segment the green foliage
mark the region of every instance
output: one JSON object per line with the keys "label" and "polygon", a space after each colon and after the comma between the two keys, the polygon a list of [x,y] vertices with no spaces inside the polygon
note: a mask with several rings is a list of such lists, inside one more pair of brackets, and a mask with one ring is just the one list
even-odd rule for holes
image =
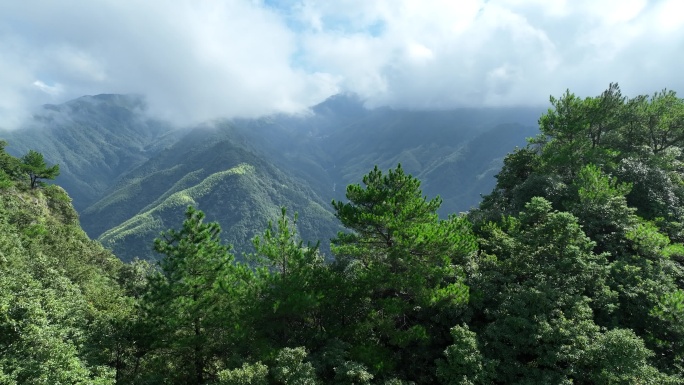
{"label": "green foliage", "polygon": [[684,319],[684,290],[678,289],[675,291],[666,293],[661,297],[659,306],[653,309],[652,313],[658,317],[671,320],[673,322],[682,322]]}
{"label": "green foliage", "polygon": [[[314,235],[318,238],[333,235],[338,226],[332,223],[333,216],[328,209],[317,209],[319,198],[311,196],[301,182],[290,179],[257,159],[253,165],[240,162],[226,169],[226,162],[232,162],[235,156],[229,149],[220,148],[216,151],[229,151],[218,159],[212,159],[210,166],[200,162],[178,166],[174,169],[149,175],[140,181],[140,188],[129,191],[118,190],[117,195],[127,193],[131,196],[117,202],[114,197],[84,213],[84,221],[88,222],[90,227],[104,230],[111,227],[99,236],[99,240],[125,260],[136,258],[151,259],[150,245],[157,234],[171,224],[183,220],[179,208],[192,205],[203,209],[211,219],[219,222],[226,231],[221,233],[223,241],[234,245],[237,255],[254,251],[251,239],[262,231],[264,221],[276,219],[282,205],[299,208],[307,215],[298,222],[298,230],[309,236]],[[201,167],[192,177],[177,183],[171,183],[174,177],[184,173],[184,167],[190,168]],[[167,185],[156,201],[149,202],[151,190]]]}
{"label": "green foliage", "polygon": [[283,207],[276,226],[270,221],[263,235],[255,237],[253,241],[256,252],[250,256],[258,271],[260,303],[255,308],[256,312],[254,324],[260,335],[278,347],[284,347],[312,342],[321,327],[321,302],[324,296],[325,284],[323,280],[326,275],[323,258],[318,251],[318,245],[310,245],[304,246],[296,231],[297,214],[291,223]]}
{"label": "green foliage", "polygon": [[581,169],[573,183],[572,187],[577,190],[578,199],[567,204],[568,210],[578,217],[585,233],[597,243],[596,251],[601,252],[605,251],[612,252],[614,256],[622,251],[622,243],[631,227],[635,221],[634,210],[627,205],[626,195],[631,191],[631,184],[619,183],[616,179],[604,174],[597,166],[590,164]]}
{"label": "green foliage", "polygon": [[38,187],[40,179],[55,179],[59,174],[59,165],[54,165],[51,167],[47,167],[44,158],[42,154],[31,149],[27,154],[23,156],[21,166],[23,171],[29,175],[30,179],[30,186],[32,189]]}
{"label": "green foliage", "polygon": [[8,144],[6,140],[0,140],[0,188],[6,188],[11,186],[13,181],[19,179],[22,173],[21,161],[18,159],[6,153],[5,148]]}
{"label": "green foliage", "polygon": [[30,188],[36,188],[39,184],[39,179],[54,179],[59,173],[59,166],[55,165],[51,167],[47,167],[42,154],[33,150],[31,150],[20,159],[13,157],[4,150],[8,143],[4,140],[0,140],[0,188],[8,188],[14,186],[14,182],[22,180],[22,176],[27,174],[30,178]]}
{"label": "green foliage", "polygon": [[451,334],[455,342],[444,351],[445,360],[438,361],[437,366],[437,376],[441,383],[447,385],[460,385],[483,384],[488,383],[488,370],[492,370],[487,365],[483,356],[478,346],[476,334],[469,330],[467,326],[456,326],[451,329]]}
{"label": "green foliage", "polygon": [[140,243],[144,243],[145,239],[163,229],[163,215],[170,212],[177,212],[179,208],[195,204],[222,183],[231,183],[230,177],[253,172],[253,167],[245,164],[241,164],[233,168],[211,175],[197,184],[189,188],[175,192],[152,204],[149,209],[139,213],[118,226],[107,231],[99,237],[104,244],[118,250],[122,249],[116,246],[125,238],[142,238]]}
{"label": "green foliage", "polygon": [[620,329],[615,329],[602,334],[593,342],[586,357],[588,369],[587,377],[594,383],[601,384],[674,384],[682,382],[661,373],[648,362],[653,355],[644,345],[643,341],[630,330]]}
{"label": "green foliage", "polygon": [[614,295],[607,286],[608,264],[604,255],[597,255],[592,252],[594,244],[582,231],[575,217],[567,213],[552,211],[550,203],[542,198],[534,198],[518,218],[508,218],[500,226],[492,224],[487,227],[485,237],[481,241],[486,256],[481,265],[481,274],[473,283],[474,289],[483,295],[475,306],[481,310],[486,321],[481,334],[486,357],[497,361],[494,378],[500,383],[518,383],[524,378],[537,383],[565,383],[582,377],[579,373],[583,357],[600,330],[593,320],[592,298],[599,304],[610,302]]}
{"label": "green foliage", "polygon": [[301,347],[295,348],[285,348],[278,352],[273,370],[273,376],[277,384],[290,385],[315,385],[319,383],[316,377],[314,369],[311,363],[304,361],[307,356],[306,348]]}
{"label": "green foliage", "polygon": [[344,361],[335,368],[335,374],[334,383],[339,384],[344,384],[367,385],[371,384],[374,377],[365,366],[359,363],[351,361]]}
{"label": "green foliage", "polygon": [[[630,383],[639,378],[659,383],[670,381],[655,372],[682,375],[681,328],[672,315],[677,307],[677,294],[682,288],[681,242],[682,238],[682,161],[684,102],[672,92],[663,91],[652,96],[623,97],[617,85],[612,84],[601,96],[582,99],[568,92],[558,99],[551,97],[552,108],[540,118],[541,135],[533,139],[527,147],[508,156],[493,193],[485,198],[480,208],[470,214],[482,239],[482,246],[487,252],[472,272],[475,303],[478,316],[492,324],[475,329],[487,346],[495,346],[489,340],[497,329],[497,337],[510,342],[498,350],[523,348],[525,331],[534,331],[541,325],[539,315],[528,310],[555,291],[545,287],[537,287],[533,303],[520,297],[512,308],[505,308],[506,320],[511,314],[517,314],[513,321],[501,322],[494,300],[484,293],[501,292],[508,301],[518,298],[519,277],[512,287],[509,280],[515,269],[500,257],[519,247],[516,239],[535,238],[520,232],[531,207],[523,208],[528,202],[535,202],[535,196],[546,198],[546,206],[573,214],[584,233],[593,241],[592,253],[604,253],[580,265],[596,283],[573,300],[575,305],[562,311],[564,321],[553,321],[567,331],[576,330],[576,341],[613,341],[611,346],[632,346],[639,361],[628,364],[635,371],[623,375],[608,362],[593,358],[595,364],[605,365],[606,369],[591,369],[592,382]],[[576,358],[564,367],[581,368],[586,357],[591,357],[597,346],[577,345]],[[584,275],[574,271],[565,273],[567,280],[555,282],[566,293],[572,292],[572,284]],[[552,272],[525,271],[522,276],[540,282],[552,281]],[[545,243],[560,245],[559,229],[545,229]],[[573,254],[559,249],[547,254],[567,256]],[[564,377],[578,379],[570,369]],[[493,275],[494,266],[506,267]],[[535,255],[531,249],[520,254]],[[525,351],[525,359],[530,360],[530,353]],[[525,314],[518,314],[523,307],[527,309]],[[624,356],[614,361],[628,361]],[[532,360],[537,369],[540,361]]]}
{"label": "green foliage", "polygon": [[351,232],[341,233],[333,241],[333,251],[336,256],[337,269],[343,271],[356,301],[346,311],[358,315],[348,321],[363,325],[356,329],[362,332],[352,355],[353,359],[368,366],[373,372],[385,376],[390,373],[397,373],[426,381],[434,376],[433,360],[425,362],[448,336],[448,329],[461,316],[468,299],[468,288],[463,282],[463,265],[474,252],[476,245],[469,223],[464,217],[453,216],[446,220],[440,220],[436,212],[440,204],[439,197],[428,201],[422,194],[419,181],[407,174],[399,166],[384,175],[377,167],[362,179],[365,186],[350,185],[347,190],[348,203],[332,201],[337,217]]}
{"label": "green foliage", "polygon": [[303,241],[298,239],[296,227],[297,223],[297,213],[294,217],[294,220],[291,225],[287,216],[285,207],[283,207],[276,228],[271,221],[263,235],[264,236],[256,236],[253,240],[254,247],[256,251],[252,258],[258,265],[266,268],[271,272],[277,272],[281,277],[285,277],[301,269],[304,265],[319,264],[322,262],[317,253],[318,245],[312,246],[311,245],[303,246]]}
{"label": "green foliage", "polygon": [[[84,316],[84,308],[83,297],[74,286],[62,278],[50,287],[42,287],[41,283],[29,276],[22,276],[20,282],[8,282],[3,279],[2,285],[5,290],[1,300],[5,313],[0,328],[6,332],[0,343],[3,349],[2,366],[18,383],[25,384],[58,383],[72,383],[87,382],[91,373],[85,360],[80,355],[76,344],[84,340],[77,337],[73,339],[66,337],[80,332],[79,318]],[[67,301],[60,296],[72,297]],[[69,310],[75,313],[68,314]]]}
{"label": "green foliage", "polygon": [[634,157],[628,157],[620,161],[616,170],[616,175],[622,180],[631,184],[633,188],[627,196],[627,201],[630,206],[636,208],[639,216],[651,220],[659,220],[661,226],[669,235],[675,239],[681,240],[681,220],[684,214],[681,203],[683,196],[681,186],[681,177],[678,173],[667,170],[678,164],[680,155],[674,159],[670,159],[665,162],[667,166],[660,165],[656,159],[641,159]]}
{"label": "green foliage", "polygon": [[[194,202],[184,201],[205,211],[210,218],[222,224],[224,241],[233,245],[237,253],[252,252],[250,239],[260,232],[266,219],[276,220],[279,207],[285,205],[300,213],[299,232],[308,239],[322,239],[321,252],[330,257],[328,240],[340,230],[328,203],[331,197],[338,197],[346,184],[356,180],[374,164],[389,168],[401,161],[409,171],[425,180],[424,189],[430,193],[454,192],[444,199],[441,215],[465,210],[478,203],[481,193],[489,190],[500,159],[512,143],[523,144],[525,136],[534,134],[537,109],[491,110],[466,109],[446,112],[374,111],[364,109],[358,100],[348,110],[345,104],[316,110],[315,116],[296,118],[289,116],[215,122],[215,130],[191,129],[176,130],[144,115],[145,103],[139,95],[100,95],[80,98],[61,105],[49,105],[37,113],[30,127],[5,134],[13,145],[13,155],[22,155],[32,149],[43,153],[48,164],[60,164],[59,184],[73,197],[84,229],[94,239],[115,228],[118,235],[100,239],[122,259],[128,262],[136,257],[154,259],[150,245],[159,232],[182,220],[182,212],[175,208],[150,218],[143,215],[174,194],[198,184],[210,176],[247,162],[256,169],[255,181],[237,188],[238,183],[226,182],[213,187],[221,191]],[[515,120],[526,125],[510,125]],[[139,215],[135,223],[127,221]]]}
{"label": "green foliage", "polygon": [[[169,230],[155,240],[155,250],[164,256],[159,262],[159,272],[150,276],[148,293],[143,300],[148,319],[155,328],[153,347],[155,351],[151,358],[152,368],[161,378],[170,377],[174,383],[203,384],[213,373],[215,365],[225,342],[224,325],[236,324],[237,318],[235,302],[252,274],[245,268],[235,264],[227,246],[222,245],[219,238],[220,228],[217,223],[203,223],[204,214],[190,206],[186,212],[186,218],[180,231]],[[173,365],[174,370],[169,374],[167,365]]]}
{"label": "green foliage", "polygon": [[[424,197],[420,182],[400,167],[384,173],[377,167],[346,191],[347,202],[333,201],[334,214],[345,229],[333,241],[334,260],[326,264],[317,245],[305,244],[298,234],[321,223],[268,211],[284,202],[298,202],[307,216],[327,214],[313,192],[301,190],[268,165],[250,157],[250,166],[240,166],[249,152],[225,146],[220,132],[214,144],[195,137],[204,147],[163,152],[164,161],[146,175],[134,174],[126,192],[102,203],[100,215],[124,203],[143,214],[126,228],[123,237],[138,236],[136,229],[162,228],[175,216],[179,203],[206,204],[228,213],[209,211],[210,218],[232,215],[248,218],[229,229],[243,240],[252,239],[251,265],[236,262],[216,222],[205,223],[205,214],[189,206],[180,230],[166,230],[153,244],[161,258],[155,267],[140,260],[124,266],[82,232],[68,196],[59,186],[31,189],[19,181],[26,163],[41,166],[42,154],[29,152],[23,163],[0,152],[0,383],[187,384],[581,384],[682,383],[684,368],[684,248],[682,244],[682,159],[684,103],[669,91],[628,100],[613,83],[600,97],[580,99],[567,91],[540,120],[542,134],[505,159],[496,188],[470,216],[475,226],[464,216],[438,217],[441,200]],[[261,235],[252,238],[251,221],[273,218]],[[421,166],[417,150],[401,153],[413,168]],[[145,189],[155,190],[155,201],[136,195]],[[169,158],[190,163],[167,168]],[[238,204],[224,197],[251,197]]]}
{"label": "green foliage", "polygon": [[669,308],[674,294],[681,290],[682,269],[680,265],[668,257],[668,253],[676,251],[680,246],[670,244],[668,237],[660,232],[657,226],[650,222],[640,221],[625,236],[625,240],[629,245],[629,251],[621,255],[611,266],[610,285],[618,290],[619,307],[612,317],[612,323],[632,330],[645,340],[647,347],[659,354],[660,368],[670,372],[677,367],[682,367],[684,350],[681,342],[684,330],[679,323],[668,317],[662,310]]}
{"label": "green foliage", "polygon": [[12,186],[13,184],[12,180],[8,174],[3,170],[0,169],[0,189],[4,189]]}
{"label": "green foliage", "polygon": [[113,384],[117,373],[105,357],[91,353],[107,349],[94,334],[93,325],[116,310],[122,297],[115,279],[120,263],[99,245],[90,241],[76,224],[65,218],[76,213],[65,200],[64,191],[7,189],[0,191],[0,349],[0,378],[3,383],[30,384],[76,383]]}
{"label": "green foliage", "polygon": [[647,100],[643,97],[639,98],[634,102],[637,106],[640,115],[636,117],[641,126],[639,130],[633,134],[632,140],[638,145],[645,145],[651,150],[653,154],[659,154],[668,149],[675,146],[679,147],[684,139],[684,101],[678,97],[674,91],[662,90],[664,91],[657,92]]}
{"label": "green foliage", "polygon": [[218,373],[218,380],[214,385],[268,385],[268,367],[260,362],[253,364],[244,363],[241,368],[230,370],[224,370]]}
{"label": "green foliage", "polygon": [[[560,98],[551,97],[552,108],[539,119],[541,135],[533,139],[527,148],[513,153],[504,160],[504,168],[498,177],[497,186],[492,194],[484,199],[483,211],[479,216],[489,220],[519,212],[532,196],[542,196],[553,203],[555,208],[569,210],[576,214],[571,205],[580,205],[575,192],[570,187],[585,166],[593,165],[607,175],[613,174],[619,178],[619,184],[630,183],[633,187],[626,193],[628,204],[647,219],[665,218],[671,235],[680,230],[673,224],[682,218],[679,203],[684,191],[680,188],[681,177],[676,170],[681,169],[681,149],[684,144],[684,102],[672,92],[664,91],[650,97],[641,95],[630,99],[623,97],[617,84],[612,84],[599,96],[582,99],[568,91]],[[549,187],[549,178],[558,178],[562,190]]]}

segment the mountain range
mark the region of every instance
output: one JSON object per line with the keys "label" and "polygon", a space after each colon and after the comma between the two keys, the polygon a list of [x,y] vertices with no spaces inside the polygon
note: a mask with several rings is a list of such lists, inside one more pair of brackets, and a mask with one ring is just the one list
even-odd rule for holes
{"label": "mountain range", "polygon": [[99,95],[82,97],[62,104],[43,106],[22,129],[0,132],[1,137],[9,142],[8,152],[18,156],[32,149],[43,153],[47,162],[60,165],[61,174],[57,181],[69,194],[80,216],[81,225],[91,238],[96,238],[123,260],[155,258],[151,242],[162,230],[179,227],[186,207],[191,204],[204,211],[208,219],[218,221],[223,229],[222,238],[233,245],[238,256],[251,251],[251,239],[265,229],[269,220],[275,219],[283,206],[298,214],[297,226],[303,240],[322,241],[323,253],[328,253],[327,242],[340,228],[332,212],[330,200],[343,199],[346,185],[361,182],[362,176],[375,166],[385,169],[401,164],[404,170],[422,181],[424,193],[430,197],[440,195],[443,200],[441,215],[465,211],[478,204],[481,195],[490,192],[505,154],[538,133],[537,120],[544,110],[540,108],[492,108],[427,111],[400,110],[388,108],[368,109],[354,95],[337,95],[299,115],[275,115],[254,119],[225,119],[182,128],[148,116],[144,97],[135,95]]}

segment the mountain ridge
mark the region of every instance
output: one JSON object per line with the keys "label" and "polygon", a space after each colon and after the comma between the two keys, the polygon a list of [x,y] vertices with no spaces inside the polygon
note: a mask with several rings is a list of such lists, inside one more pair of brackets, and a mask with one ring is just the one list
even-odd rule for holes
{"label": "mountain ridge", "polygon": [[[125,260],[135,257],[152,258],[151,243],[162,227],[150,226],[143,237],[122,230],[152,210],[161,223],[170,223],[182,214],[182,208],[173,214],[155,209],[181,191],[196,188],[213,175],[249,163],[263,181],[261,194],[257,191],[260,184],[244,182],[237,196],[220,198],[225,207],[236,201],[250,202],[250,192],[261,197],[249,207],[259,213],[278,213],[280,205],[301,213],[300,232],[306,240],[326,242],[337,230],[329,201],[344,197],[344,186],[360,182],[359,177],[374,166],[389,168],[401,163],[405,170],[424,180],[424,191],[431,196],[440,195],[444,201],[441,215],[464,211],[478,204],[481,194],[491,190],[503,156],[516,145],[525,145],[525,138],[537,134],[534,122],[541,112],[532,108],[510,109],[466,109],[431,111],[394,110],[389,108],[367,109],[359,98],[352,95],[337,95],[311,108],[309,113],[298,115],[276,115],[255,119],[227,119],[179,129],[168,123],[153,120],[146,115],[144,97],[110,94],[82,97],[61,105],[51,105],[25,129],[3,134],[17,153],[32,148],[43,152],[49,163],[59,163],[63,171],[59,181],[73,198],[84,228],[91,237],[99,238]],[[256,218],[244,211],[239,218],[218,205],[218,199],[209,203],[199,199],[199,207],[223,226],[225,239],[235,243],[238,252],[249,252],[252,246],[246,241],[261,231],[271,217]],[[305,212],[314,216],[305,219]],[[40,116],[54,116],[51,120]]]}
{"label": "mountain ridge", "polygon": [[168,143],[177,140],[178,132],[170,124],[152,119],[145,114],[145,105],[143,96],[128,95],[104,94],[92,96],[84,96],[59,105],[45,105],[24,128],[2,132],[3,137],[11,143],[7,150],[13,155],[20,155],[31,149],[36,149],[43,153],[49,162],[59,164],[61,170],[60,183],[72,196],[76,209],[81,211],[93,202],[122,175],[144,162]]}

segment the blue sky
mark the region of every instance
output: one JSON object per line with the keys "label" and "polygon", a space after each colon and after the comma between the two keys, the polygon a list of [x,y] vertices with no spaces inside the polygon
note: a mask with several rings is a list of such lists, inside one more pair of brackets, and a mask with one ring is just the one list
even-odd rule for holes
{"label": "blue sky", "polygon": [[224,117],[253,117],[279,112],[298,113],[334,94],[344,92],[357,93],[369,107],[384,106],[419,109],[440,109],[468,106],[546,105],[549,95],[559,95],[567,89],[584,96],[597,95],[612,82],[618,82],[626,95],[649,94],[667,87],[684,94],[684,78],[679,74],[684,57],[684,14],[680,0],[347,0],[325,1],[299,0],[174,0],[123,1],[119,0],[26,0],[0,2],[0,127],[12,128],[21,125],[33,109],[44,103],[59,103],[86,94],[111,93],[144,93],[153,114],[184,125]]}

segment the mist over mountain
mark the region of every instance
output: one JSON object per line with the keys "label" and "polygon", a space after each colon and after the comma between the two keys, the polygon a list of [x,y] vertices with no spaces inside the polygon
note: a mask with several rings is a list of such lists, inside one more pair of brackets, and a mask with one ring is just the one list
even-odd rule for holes
{"label": "mist over mountain", "polygon": [[77,210],[82,211],[95,201],[101,198],[105,191],[121,176],[147,160],[159,150],[176,141],[180,132],[174,129],[169,123],[149,118],[145,113],[146,105],[143,97],[136,95],[104,95],[86,96],[58,105],[44,105],[22,129],[2,132],[2,136],[11,144],[8,148],[9,152],[16,155],[22,154],[31,149],[40,149],[48,161],[60,165],[61,173],[59,182],[69,193]]}
{"label": "mist over mountain", "polygon": [[180,128],[147,116],[144,97],[133,95],[98,95],[82,97],[60,105],[45,105],[24,128],[1,134],[10,144],[8,151],[17,155],[32,149],[42,152],[48,162],[59,164],[62,172],[57,182],[69,193],[80,215],[83,228],[92,238],[97,238],[125,261],[134,257],[154,258],[151,248],[152,240],[163,230],[181,221],[185,206],[195,205],[221,224],[224,239],[234,245],[238,254],[251,250],[250,239],[261,231],[268,221],[276,218],[282,206],[300,214],[298,227],[304,240],[321,240],[326,253],[328,241],[340,229],[333,216],[329,201],[343,198],[346,185],[360,182],[361,176],[376,165],[385,170],[401,163],[403,168],[423,181],[423,191],[430,197],[439,195],[443,198],[442,215],[468,210],[478,204],[481,195],[491,190],[504,155],[537,133],[536,122],[541,110],[533,108],[488,108],[424,111],[385,108],[367,109],[355,95],[336,95],[311,108],[308,114],[292,115],[282,114],[254,119],[217,120],[200,126]]}

